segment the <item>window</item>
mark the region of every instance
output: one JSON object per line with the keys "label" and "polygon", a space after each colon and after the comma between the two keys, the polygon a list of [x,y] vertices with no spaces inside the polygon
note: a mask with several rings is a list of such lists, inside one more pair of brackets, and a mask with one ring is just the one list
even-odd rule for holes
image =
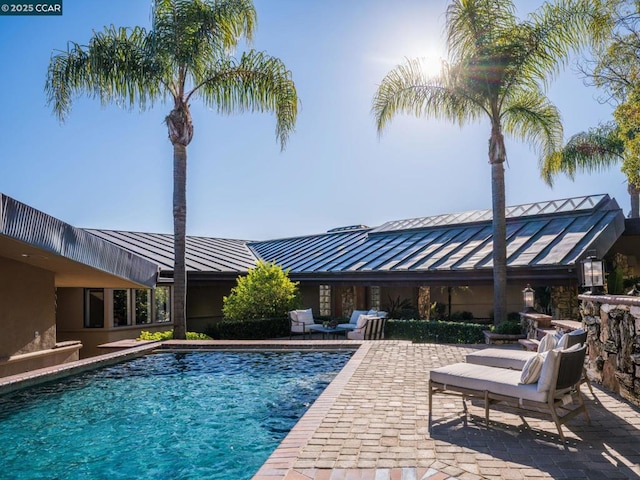
{"label": "window", "polygon": [[[161,286],[154,290],[146,289],[85,289],[85,305],[84,324],[85,328],[105,328],[105,317],[110,325],[116,327],[136,325],[145,325],[155,323],[166,323],[171,322],[170,299],[171,291],[169,286]],[[105,306],[109,307],[105,314]]]}
{"label": "window", "polygon": [[113,290],[113,326],[125,326],[130,324],[129,315],[129,290]]}
{"label": "window", "polygon": [[104,328],[104,289],[87,289],[85,292],[85,328]]}
{"label": "window", "polygon": [[171,320],[170,311],[171,313],[170,298],[170,291],[169,287],[156,287],[154,291],[155,307],[155,322],[160,323],[170,322]]}
{"label": "window", "polygon": [[331,296],[331,286],[327,285],[320,285],[319,290],[319,302],[320,316],[331,316],[331,305],[332,301]]}
{"label": "window", "polygon": [[152,322],[151,307],[152,307],[151,298],[151,291],[146,289],[135,289],[135,325],[148,324]]}
{"label": "window", "polygon": [[379,286],[371,286],[370,289],[370,308],[376,310],[380,310],[380,290],[381,290]]}

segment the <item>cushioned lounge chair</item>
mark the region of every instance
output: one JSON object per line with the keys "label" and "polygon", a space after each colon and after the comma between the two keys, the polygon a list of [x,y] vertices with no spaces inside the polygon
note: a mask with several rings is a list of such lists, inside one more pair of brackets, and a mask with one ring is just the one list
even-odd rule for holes
{"label": "cushioned lounge chair", "polygon": [[[546,346],[543,350],[535,351],[504,349],[506,348],[490,348],[471,353],[466,356],[466,362],[481,365],[512,369],[522,371],[527,361],[546,350]],[[587,331],[580,329],[565,334],[554,342],[545,342],[544,340],[552,340],[554,336],[546,335],[541,345],[545,346],[545,344],[551,349],[557,346],[568,349],[577,344],[584,345],[587,339]],[[586,383],[592,395],[594,395],[593,389],[586,373],[584,366],[581,383]]]}
{"label": "cushioned lounge chair", "polygon": [[574,345],[573,349],[549,351],[545,360],[539,380],[535,383],[527,384],[521,383],[522,372],[517,370],[466,363],[459,363],[432,370],[430,374],[429,389],[429,429],[432,422],[432,396],[436,393],[441,393],[480,399],[484,401],[485,409],[485,423],[489,425],[489,411],[492,404],[502,402],[523,410],[531,409],[538,410],[548,410],[558,430],[561,440],[566,441],[561,426],[576,415],[583,413],[587,423],[591,423],[580,390],[580,386],[586,350],[586,345],[576,349]]}

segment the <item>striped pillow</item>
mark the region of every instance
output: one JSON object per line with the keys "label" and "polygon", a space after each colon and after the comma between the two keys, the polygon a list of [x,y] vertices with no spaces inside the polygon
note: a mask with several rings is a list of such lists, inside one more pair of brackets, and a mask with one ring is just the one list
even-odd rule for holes
{"label": "striped pillow", "polygon": [[546,354],[546,353],[540,353],[533,356],[527,360],[523,368],[520,381],[521,384],[531,384],[536,383],[539,379]]}

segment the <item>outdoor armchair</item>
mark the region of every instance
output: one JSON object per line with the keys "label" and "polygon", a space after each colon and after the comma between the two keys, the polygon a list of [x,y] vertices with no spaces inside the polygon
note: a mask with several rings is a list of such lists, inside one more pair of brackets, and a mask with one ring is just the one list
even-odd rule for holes
{"label": "outdoor armchair", "polygon": [[360,315],[355,329],[347,332],[347,338],[353,340],[380,340],[384,339],[384,330],[386,323],[386,318],[368,315]]}
{"label": "outdoor armchair", "polygon": [[311,308],[304,310],[294,310],[289,312],[288,314],[290,322],[290,340],[293,334],[302,334],[303,338],[307,333],[311,339],[311,331],[309,330],[309,326],[315,324],[315,320],[313,316],[312,309]]}

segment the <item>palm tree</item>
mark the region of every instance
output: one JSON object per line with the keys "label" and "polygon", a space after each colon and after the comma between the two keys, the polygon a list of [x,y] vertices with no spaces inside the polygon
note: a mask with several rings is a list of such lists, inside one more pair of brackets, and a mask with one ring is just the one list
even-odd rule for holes
{"label": "palm tree", "polygon": [[[565,174],[573,180],[576,172],[599,172],[618,164],[625,163],[628,153],[625,149],[625,144],[618,123],[610,122],[593,129],[573,135],[562,149],[546,157],[542,165],[542,177],[552,187],[554,177],[561,173]],[[627,184],[631,202],[631,211],[629,217],[634,218],[639,218],[640,184],[635,183],[633,175],[627,174]]]}
{"label": "palm tree", "polygon": [[174,299],[173,306],[174,338],[184,339],[186,331],[185,301],[186,295],[185,247],[186,239],[186,172],[187,148],[194,134],[189,102],[196,99],[224,114],[248,111],[275,111],[277,136],[283,150],[296,122],[298,100],[291,74],[281,60],[253,50],[243,53],[238,60],[231,55],[241,38],[251,41],[256,21],[256,12],[251,0],[156,0],[152,5],[152,29],[106,27],[102,32],[94,33],[87,46],[71,43],[66,50],[51,56],[45,91],[55,114],[62,120],[70,113],[73,96],[84,94],[101,99],[102,104],[111,103],[144,109],[152,107],[155,102],[172,101],[172,109],[165,119],[173,149],[174,173],[173,209],[174,227]]}
{"label": "palm tree", "polygon": [[441,72],[434,76],[426,75],[420,59],[408,59],[385,76],[374,97],[372,110],[377,122],[377,130],[380,135],[396,114],[402,113],[446,119],[461,125],[488,118],[491,128],[488,153],[491,169],[493,224],[493,266],[495,323],[506,321],[506,237],[504,163],[507,157],[504,139],[505,134],[524,140],[533,146],[544,156],[556,150],[563,137],[562,126],[558,110],[543,93],[543,89],[567,62],[572,54],[593,40],[599,39],[608,25],[607,17],[595,5],[595,0],[559,0],[554,4],[546,3],[526,21],[518,21],[513,2],[509,0],[453,0],[446,10],[446,33],[448,61],[443,62]]}

